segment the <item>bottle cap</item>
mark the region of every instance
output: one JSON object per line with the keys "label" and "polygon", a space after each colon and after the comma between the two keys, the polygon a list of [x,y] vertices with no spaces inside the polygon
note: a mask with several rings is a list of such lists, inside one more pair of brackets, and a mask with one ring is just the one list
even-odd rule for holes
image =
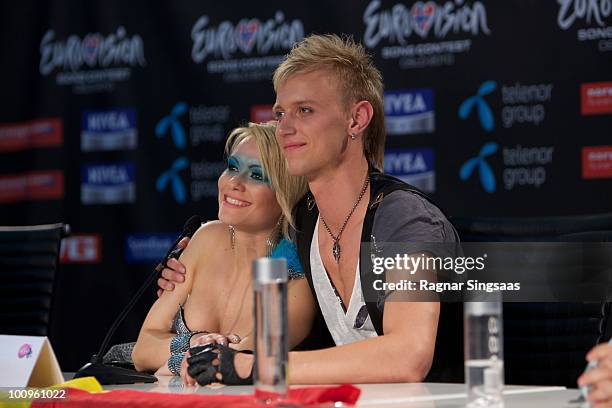
{"label": "bottle cap", "polygon": [[253,280],[254,284],[259,284],[282,283],[288,281],[287,260],[283,258],[274,258],[264,257],[253,260]]}

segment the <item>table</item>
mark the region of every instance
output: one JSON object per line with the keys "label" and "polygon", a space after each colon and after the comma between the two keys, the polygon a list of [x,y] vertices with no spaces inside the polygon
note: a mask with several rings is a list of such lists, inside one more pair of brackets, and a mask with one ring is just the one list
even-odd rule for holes
{"label": "table", "polygon": [[[461,384],[429,383],[400,383],[398,384],[354,384],[362,390],[357,406],[362,407],[385,407],[446,408],[465,407],[465,386]],[[574,407],[579,408],[582,404],[577,400],[580,392],[576,389],[567,389],[563,387],[507,386],[504,389],[504,400],[505,408],[526,407],[551,408]],[[235,395],[253,393],[253,386],[226,386],[217,384],[204,387],[192,387],[184,386],[179,377],[169,377],[159,376],[159,383],[109,386],[104,386],[106,390],[124,389],[170,393],[230,394]]]}

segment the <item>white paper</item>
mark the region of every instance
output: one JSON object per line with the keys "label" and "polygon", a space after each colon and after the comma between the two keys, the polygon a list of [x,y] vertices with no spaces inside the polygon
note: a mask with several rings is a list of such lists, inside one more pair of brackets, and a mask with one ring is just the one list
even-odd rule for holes
{"label": "white paper", "polygon": [[0,369],[0,387],[44,387],[64,382],[62,373],[50,343],[47,337],[4,335],[0,335]]}

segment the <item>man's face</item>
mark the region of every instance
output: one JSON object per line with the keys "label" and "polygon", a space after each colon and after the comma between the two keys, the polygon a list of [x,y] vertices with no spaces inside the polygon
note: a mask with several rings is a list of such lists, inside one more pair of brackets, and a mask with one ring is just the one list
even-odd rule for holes
{"label": "man's face", "polygon": [[278,123],[276,131],[276,138],[287,160],[289,172],[293,175],[305,176],[309,178],[315,177],[325,171],[335,167],[345,159],[346,145],[348,141],[347,129],[351,118],[345,112],[341,104],[342,98],[338,89],[334,75],[324,70],[312,72],[292,75],[278,88],[274,110]]}

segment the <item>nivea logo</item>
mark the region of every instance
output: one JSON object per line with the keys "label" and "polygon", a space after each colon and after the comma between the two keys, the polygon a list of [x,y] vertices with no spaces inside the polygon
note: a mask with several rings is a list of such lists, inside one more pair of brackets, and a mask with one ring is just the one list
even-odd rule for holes
{"label": "nivea logo", "polygon": [[136,122],[136,111],[132,108],[116,108],[97,111],[84,111],[82,116],[81,139],[81,149],[84,151],[93,151],[135,149],[137,145],[138,132]]}
{"label": "nivea logo", "polygon": [[433,170],[433,151],[430,149],[410,149],[402,151],[392,151],[385,154],[385,172],[392,174],[411,174],[420,173]]}
{"label": "nivea logo", "polygon": [[399,178],[404,181],[417,187],[426,192],[431,193],[435,191],[434,151],[430,148],[416,148],[414,149],[401,149],[389,150],[385,153],[384,166],[385,172]]}
{"label": "nivea logo", "polygon": [[84,121],[87,129],[94,131],[112,131],[128,129],[135,126],[135,113],[133,109],[125,110],[92,111],[84,113]]}
{"label": "nivea logo", "polygon": [[89,184],[108,185],[114,185],[128,183],[134,181],[134,167],[132,163],[123,163],[125,164],[107,165],[103,165],[85,166],[84,176],[85,175],[84,182]]}
{"label": "nivea logo", "polygon": [[417,89],[419,90],[393,91],[385,92],[384,101],[385,115],[400,115],[424,112],[433,109],[433,91],[430,89]]}
{"label": "nivea logo", "polygon": [[201,63],[210,55],[227,59],[231,58],[238,51],[246,55],[250,55],[254,49],[258,55],[265,55],[272,51],[287,51],[297,42],[304,38],[304,30],[303,23],[297,19],[286,21],[283,11],[277,11],[274,17],[264,21],[254,18],[243,18],[236,24],[226,20],[221,22],[216,26],[211,26],[209,17],[204,15],[197,19],[191,31],[191,37],[193,42],[192,53],[192,58],[195,63]]}
{"label": "nivea logo", "polygon": [[435,118],[433,90],[428,88],[423,88],[419,89],[413,89],[393,91],[387,91],[384,95],[384,103],[387,133],[393,135],[423,133],[430,133],[435,131]]}
{"label": "nivea logo", "polygon": [[86,165],[82,167],[81,200],[82,204],[107,204],[130,203],[134,202],[136,198],[135,172],[133,163],[129,162],[119,163],[101,165]]}

